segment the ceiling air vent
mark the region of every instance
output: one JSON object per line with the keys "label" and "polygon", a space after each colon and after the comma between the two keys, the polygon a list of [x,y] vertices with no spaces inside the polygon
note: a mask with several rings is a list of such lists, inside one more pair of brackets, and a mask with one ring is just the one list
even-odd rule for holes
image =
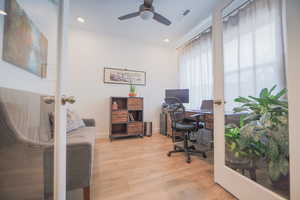
{"label": "ceiling air vent", "polygon": [[191,11],[192,10],[188,9],[184,11],[182,15],[185,16],[187,16]]}

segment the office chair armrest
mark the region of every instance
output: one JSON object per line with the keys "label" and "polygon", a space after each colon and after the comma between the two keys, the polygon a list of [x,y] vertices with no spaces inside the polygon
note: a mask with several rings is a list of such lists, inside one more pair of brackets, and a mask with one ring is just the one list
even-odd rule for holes
{"label": "office chair armrest", "polygon": [[197,114],[196,114],[189,116],[196,119],[197,128],[199,129],[203,128],[203,125],[200,125],[200,122],[203,122],[204,124],[204,122],[200,120],[200,117],[204,115],[200,113]]}
{"label": "office chair armrest", "polygon": [[192,115],[190,117],[194,118],[198,119],[196,118],[200,119],[201,115],[202,116],[204,115],[200,113]]}

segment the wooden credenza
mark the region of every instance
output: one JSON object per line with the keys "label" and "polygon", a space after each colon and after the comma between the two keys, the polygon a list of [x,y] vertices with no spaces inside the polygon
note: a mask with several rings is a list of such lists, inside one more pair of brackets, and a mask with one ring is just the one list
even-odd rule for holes
{"label": "wooden credenza", "polygon": [[[119,138],[122,138],[130,136],[139,136],[143,137],[144,133],[144,123],[143,119],[144,111],[144,102],[143,98],[139,97],[111,97],[110,104],[110,112],[111,116],[110,127],[110,138],[111,140]],[[113,107],[115,106],[112,106],[117,104],[117,108]]]}

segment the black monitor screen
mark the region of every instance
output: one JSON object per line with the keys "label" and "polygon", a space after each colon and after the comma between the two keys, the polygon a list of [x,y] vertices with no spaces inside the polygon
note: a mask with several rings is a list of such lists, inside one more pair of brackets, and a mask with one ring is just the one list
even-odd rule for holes
{"label": "black monitor screen", "polygon": [[180,103],[189,103],[189,89],[167,89],[165,94],[166,98],[176,97],[177,98],[182,102]]}

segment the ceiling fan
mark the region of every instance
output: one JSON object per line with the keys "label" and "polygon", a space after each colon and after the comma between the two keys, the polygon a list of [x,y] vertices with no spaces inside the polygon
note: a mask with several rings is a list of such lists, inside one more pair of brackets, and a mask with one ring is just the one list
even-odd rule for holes
{"label": "ceiling fan", "polygon": [[121,20],[125,20],[136,17],[140,16],[142,19],[147,20],[152,18],[158,22],[168,26],[171,25],[171,21],[169,20],[163,16],[155,12],[155,10],[153,4],[153,0],[144,0],[144,4],[143,4],[139,7],[139,11],[137,12],[132,13],[122,16],[117,19]]}

